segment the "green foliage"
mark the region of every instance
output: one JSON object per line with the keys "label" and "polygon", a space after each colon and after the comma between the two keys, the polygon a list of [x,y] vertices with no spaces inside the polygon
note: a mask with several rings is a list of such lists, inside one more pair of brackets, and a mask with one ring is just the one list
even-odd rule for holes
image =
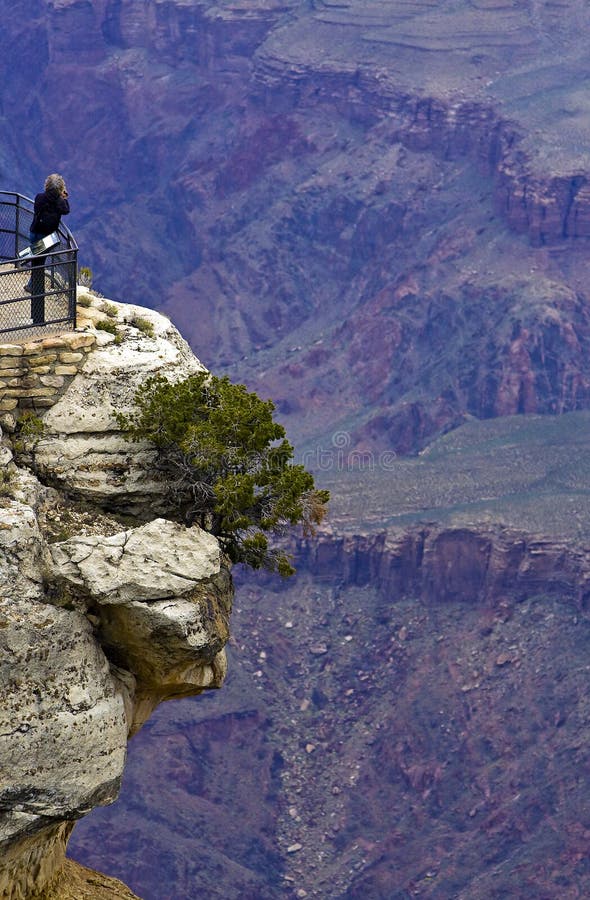
{"label": "green foliage", "polygon": [[29,438],[37,440],[44,435],[45,426],[41,418],[31,411],[25,410],[21,415],[17,423],[17,434],[24,438]]}
{"label": "green foliage", "polygon": [[87,308],[92,305],[92,297],[88,295],[81,295],[77,300],[77,304],[82,307]]}
{"label": "green foliage", "polygon": [[102,330],[115,336],[115,344],[120,344],[123,340],[123,335],[119,331],[116,323],[111,319],[103,319],[96,322],[95,326],[98,330]]}
{"label": "green foliage", "polygon": [[109,319],[103,319],[105,320],[100,320],[96,323],[95,327],[100,330],[116,335],[118,331],[116,323]]}
{"label": "green foliage", "polygon": [[35,414],[32,410],[25,410],[17,421],[16,425],[15,434],[12,440],[12,444],[13,450],[17,453],[22,453],[35,447],[45,431],[45,426],[41,418]]}
{"label": "green foliage", "polygon": [[83,286],[90,288],[92,287],[93,277],[92,268],[84,266],[79,268],[78,275],[78,283]]}
{"label": "green foliage", "polygon": [[329,496],[327,491],[316,490],[312,476],[303,466],[292,463],[293,448],[286,439],[284,428],[273,420],[274,404],[270,401],[264,401],[241,385],[204,373],[200,373],[174,385],[159,375],[148,379],[135,395],[135,412],[129,416],[119,414],[116,418],[130,440],[149,440],[158,449],[157,466],[167,481],[171,500],[188,523],[197,521],[202,527],[216,535],[232,561],[289,575],[293,570],[285,553],[269,547],[267,533],[278,534],[300,523],[306,533],[312,533],[324,516]]}
{"label": "green foliage", "polygon": [[111,303],[103,303],[101,310],[103,312],[110,318],[117,318],[118,314],[118,310],[117,306]]}
{"label": "green foliage", "polygon": [[154,337],[154,328],[152,323],[145,317],[136,316],[131,320],[130,324],[145,334],[149,337]]}

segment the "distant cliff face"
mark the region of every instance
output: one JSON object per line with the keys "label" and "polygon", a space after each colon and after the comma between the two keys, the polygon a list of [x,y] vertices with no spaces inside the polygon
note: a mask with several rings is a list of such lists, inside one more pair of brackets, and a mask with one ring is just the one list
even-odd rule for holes
{"label": "distant cliff face", "polygon": [[197,353],[205,350],[210,366],[225,369],[276,401],[294,439],[316,442],[334,430],[346,430],[357,447],[391,446],[404,453],[471,415],[487,417],[522,412],[550,413],[588,407],[587,241],[590,225],[588,134],[584,110],[586,3],[570,0],[557,9],[550,4],[379,3],[368,0],[328,3],[107,2],[39,3],[4,9],[15,57],[0,63],[3,114],[21,137],[20,146],[4,145],[4,168],[36,189],[49,160],[57,160],[71,181],[72,223],[101,290],[120,289],[111,272],[130,271],[129,298],[169,311]]}
{"label": "distant cliff face", "polygon": [[[19,410],[4,413],[0,499],[0,570],[2,578],[0,609],[0,768],[3,773],[0,808],[0,895],[16,900],[47,889],[47,896],[74,897],[85,876],[64,865],[65,847],[74,822],[97,805],[113,802],[119,792],[129,734],[136,731],[162,699],[196,694],[222,685],[226,669],[224,646],[229,636],[232,585],[228,566],[214,537],[166,518],[162,490],[149,471],[149,451],[126,444],[114,420],[114,410],[128,408],[136,386],[155,371],[178,377],[202,368],[167,319],[145,310],[155,334],[151,338],[123,321],[138,310],[115,304],[120,340],[91,328],[91,317],[104,318],[104,301],[87,298],[95,307],[80,307],[80,325],[96,341],[51,409],[40,410],[44,423],[34,436],[18,427]],[[35,342],[16,347],[35,359]],[[125,522],[115,514],[125,509]]]}
{"label": "distant cliff face", "polygon": [[[435,524],[378,534],[325,536],[303,548],[294,582],[284,585],[264,577],[241,582],[232,626],[231,683],[212,704],[184,704],[159,710],[132,748],[122,807],[101,810],[83,823],[74,841],[75,857],[126,877],[140,895],[155,898],[163,878],[180,895],[221,893],[228,897],[308,897],[334,900],[417,896],[485,900],[493,895],[555,897],[589,893],[590,883],[585,857],[590,721],[587,704],[588,642],[588,554],[578,546],[497,527],[458,528]],[[205,832],[188,824],[209,816]]]}

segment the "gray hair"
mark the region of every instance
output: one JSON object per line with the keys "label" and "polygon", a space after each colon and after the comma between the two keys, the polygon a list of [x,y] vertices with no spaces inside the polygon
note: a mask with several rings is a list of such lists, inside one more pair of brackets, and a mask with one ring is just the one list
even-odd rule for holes
{"label": "gray hair", "polygon": [[56,191],[61,194],[66,190],[66,187],[64,179],[60,174],[53,173],[46,178],[44,187],[46,191],[51,190]]}

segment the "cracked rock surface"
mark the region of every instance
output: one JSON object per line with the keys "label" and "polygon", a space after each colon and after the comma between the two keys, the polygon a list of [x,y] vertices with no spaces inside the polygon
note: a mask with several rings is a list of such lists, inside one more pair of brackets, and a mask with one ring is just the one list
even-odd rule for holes
{"label": "cracked rock surface", "polygon": [[[150,310],[143,310],[154,332],[154,338],[134,329],[127,329],[122,343],[102,343],[89,354],[83,368],[73,380],[66,392],[43,416],[44,430],[42,438],[30,447],[32,466],[42,479],[75,496],[127,513],[152,517],[155,511],[166,512],[163,487],[152,473],[153,453],[148,447],[126,441],[115,419],[116,413],[130,413],[137,388],[148,378],[160,374],[172,380],[181,380],[204,368],[167,318]],[[139,307],[117,304],[120,320],[130,316]]]}
{"label": "cracked rock surface", "polygon": [[65,542],[49,546],[50,567],[53,577],[86,594],[102,604],[119,604],[134,601],[156,600],[183,595],[194,589],[202,579],[218,574],[220,567],[220,554],[218,542],[214,537],[196,528],[187,528],[176,523],[159,518],[146,525],[110,536],[90,535],[72,538]]}

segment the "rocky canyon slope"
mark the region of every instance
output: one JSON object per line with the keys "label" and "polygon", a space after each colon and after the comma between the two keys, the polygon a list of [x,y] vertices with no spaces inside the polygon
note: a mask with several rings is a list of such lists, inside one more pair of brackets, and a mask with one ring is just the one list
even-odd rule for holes
{"label": "rocky canyon slope", "polygon": [[127,272],[126,297],[168,311],[198,354],[280,402],[281,413],[294,438],[315,443],[337,430],[349,432],[356,446],[411,450],[470,415],[481,417],[527,412],[554,413],[588,406],[587,238],[590,230],[586,39],[590,14],[583,0],[492,0],[386,3],[369,0],[142,1],[0,3],[11,46],[2,65],[2,114],[7,124],[2,174],[35,192],[48,164],[65,170],[72,185],[72,222],[100,288],[119,297],[121,272]]}
{"label": "rocky canyon slope", "polygon": [[[335,496],[330,527],[312,547],[300,546],[300,576],[290,587],[242,579],[228,680],[221,694],[163,706],[134,739],[123,801],[82,821],[70,844],[76,857],[124,879],[147,900],[204,894],[238,900],[293,897],[580,898],[590,893],[587,859],[587,621],[589,341],[590,121],[587,102],[589,8],[581,0],[135,0],[0,0],[8,51],[2,58],[0,165],[5,186],[35,193],[48,170],[63,170],[71,187],[72,226],[99,290],[167,312],[207,366],[274,398],[297,449]],[[78,393],[83,411],[62,435],[60,409],[46,414],[52,429],[27,460],[53,489],[85,495],[93,503],[118,502],[142,517],[145,468],[135,468],[109,432],[110,398],[89,369],[92,390]],[[89,590],[80,562],[97,551],[91,539],[66,540],[58,555],[72,592]],[[110,380],[118,373],[117,349],[104,349]],[[108,624],[122,614],[118,600],[101,609]],[[116,557],[125,525],[104,547]],[[107,428],[96,453],[94,418]],[[88,456],[97,479],[78,464]]]}
{"label": "rocky canyon slope", "polygon": [[225,652],[233,591],[228,566],[213,535],[176,523],[163,503],[162,487],[151,474],[149,453],[126,443],[116,424],[113,411],[129,409],[135,389],[148,374],[159,372],[178,378],[202,368],[170,323],[161,316],[147,311],[152,337],[125,323],[135,311],[133,307],[109,304],[109,314],[117,316],[119,336],[94,330],[91,317],[104,320],[104,300],[80,309],[82,333],[74,336],[87,352],[61,351],[79,360],[72,377],[50,376],[62,389],[49,404],[43,390],[29,387],[34,370],[26,377],[13,375],[23,359],[51,362],[66,345],[65,337],[0,345],[0,393],[4,408],[16,405],[14,384],[32,395],[29,404],[43,403],[43,425],[15,409],[2,414],[0,513],[0,569],[2,582],[0,606],[0,896],[14,900],[27,897],[70,898],[132,897],[126,889],[65,862],[65,847],[75,822],[97,805],[113,802],[119,792],[129,736],[138,730],[160,700],[190,695],[221,686],[226,672]]}

